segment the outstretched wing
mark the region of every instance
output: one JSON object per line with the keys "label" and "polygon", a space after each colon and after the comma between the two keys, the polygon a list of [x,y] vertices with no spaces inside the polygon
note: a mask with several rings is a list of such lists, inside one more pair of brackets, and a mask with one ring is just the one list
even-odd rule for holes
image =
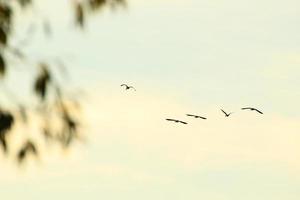
{"label": "outstretched wing", "polygon": [[129,89],[131,88],[135,90],[136,92],[136,89],[132,86],[130,86]]}
{"label": "outstretched wing", "polygon": [[187,122],[181,121],[177,121],[183,124],[189,124]]}
{"label": "outstretched wing", "polygon": [[255,108],[249,107],[244,107],[246,108],[242,108],[242,110],[252,110],[257,112],[261,114],[262,114],[264,113],[259,110]]}
{"label": "outstretched wing", "polygon": [[188,116],[197,118],[206,119],[208,118],[206,118],[201,116],[190,114],[185,114]]}
{"label": "outstretched wing", "polygon": [[123,86],[128,87],[127,84],[122,84],[121,87]]}
{"label": "outstretched wing", "polygon": [[228,115],[225,111],[221,109],[222,112],[226,115]]}
{"label": "outstretched wing", "polygon": [[168,121],[175,121],[177,120],[171,119],[165,119]]}
{"label": "outstretched wing", "polygon": [[185,114],[190,117],[195,117],[195,115],[189,114]]}
{"label": "outstretched wing", "polygon": [[253,108],[249,107],[245,107],[240,109],[244,110],[251,110]]}
{"label": "outstretched wing", "polygon": [[263,112],[259,111],[261,110],[255,109],[254,110],[261,114],[263,114]]}

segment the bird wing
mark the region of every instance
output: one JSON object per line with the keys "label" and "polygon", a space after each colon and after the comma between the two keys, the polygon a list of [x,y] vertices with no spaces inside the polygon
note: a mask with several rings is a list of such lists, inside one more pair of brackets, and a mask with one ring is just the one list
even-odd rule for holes
{"label": "bird wing", "polygon": [[245,107],[240,109],[244,110],[248,110],[253,108],[250,107]]}
{"label": "bird wing", "polygon": [[222,112],[226,115],[228,115],[225,111],[221,109]]}
{"label": "bird wing", "polygon": [[131,88],[135,90],[136,92],[136,90],[133,86],[129,86],[129,88]]}
{"label": "bird wing", "polygon": [[204,119],[208,119],[206,118],[201,116],[190,114],[186,114],[187,116],[199,118]]}
{"label": "bird wing", "polygon": [[177,120],[171,119],[165,119],[168,121],[175,121]]}
{"label": "bird wing", "polygon": [[181,121],[177,121],[183,124],[189,124],[187,122]]}
{"label": "bird wing", "polygon": [[259,111],[261,110],[255,109],[254,110],[261,114],[263,114],[263,112]]}
{"label": "bird wing", "polygon": [[127,84],[122,84],[121,87],[123,86],[127,87]]}
{"label": "bird wing", "polygon": [[244,107],[246,108],[242,108],[242,110],[253,110],[261,114],[262,114],[264,113],[259,110],[255,108],[249,107]]}

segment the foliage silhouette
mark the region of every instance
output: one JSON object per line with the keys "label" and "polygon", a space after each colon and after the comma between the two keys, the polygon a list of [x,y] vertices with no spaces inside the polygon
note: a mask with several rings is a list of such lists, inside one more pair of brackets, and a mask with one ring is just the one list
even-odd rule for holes
{"label": "foliage silhouette", "polygon": [[[76,139],[81,139],[80,135],[82,131],[81,125],[82,117],[78,109],[78,102],[70,95],[66,93],[65,85],[57,81],[57,74],[53,73],[52,64],[47,61],[42,60],[37,63],[29,63],[30,67],[34,66],[37,74],[33,74],[34,82],[30,84],[33,91],[32,95],[37,96],[38,104],[35,108],[33,104],[20,101],[16,99],[13,91],[9,90],[6,94],[15,105],[8,107],[0,104],[0,148],[5,155],[16,158],[18,164],[22,164],[27,159],[29,155],[36,156],[40,155],[39,147],[44,144],[48,143],[52,144],[54,142],[60,144],[62,148],[69,148]],[[15,59],[26,60],[26,56],[22,51],[23,46],[31,42],[30,38],[36,27],[31,25],[28,29],[28,33],[22,41],[18,43],[18,46],[11,46],[10,41],[14,35],[12,31],[14,28],[13,18],[18,10],[31,9],[37,0],[0,0],[0,84],[4,85],[6,76],[12,65],[8,60],[7,55],[10,54]],[[126,7],[127,3],[126,0],[70,0],[69,4],[73,4],[74,21],[74,25],[84,29],[86,23],[91,13],[99,12],[106,8],[114,9],[119,6]],[[25,127],[32,119],[41,121],[39,125],[39,135],[40,139],[36,140],[19,131],[13,131],[15,124],[23,124]],[[43,19],[42,27],[46,36],[51,36],[52,30],[51,25],[47,19]],[[22,135],[23,140],[19,146],[15,147],[13,141],[9,140],[12,134]],[[17,148],[16,153],[9,151],[12,147]],[[61,62],[59,63],[60,58],[57,58],[59,65],[62,66]],[[39,141],[47,141],[45,143]]]}

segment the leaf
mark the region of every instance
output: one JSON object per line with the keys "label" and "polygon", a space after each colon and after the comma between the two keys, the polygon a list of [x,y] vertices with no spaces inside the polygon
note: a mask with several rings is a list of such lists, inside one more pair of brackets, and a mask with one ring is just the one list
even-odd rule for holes
{"label": "leaf", "polygon": [[79,124],[75,120],[70,114],[67,108],[63,106],[62,115],[63,127],[62,134],[60,139],[64,147],[68,147],[75,138],[77,135],[78,128]]}
{"label": "leaf", "polygon": [[0,53],[0,75],[4,76],[6,71],[6,64],[4,59],[2,55]]}
{"label": "leaf", "polygon": [[31,0],[18,0],[18,1],[22,8],[23,7],[24,8],[30,5],[32,2]]}
{"label": "leaf", "polygon": [[19,108],[19,114],[21,118],[21,119],[25,124],[28,120],[27,111],[25,107],[22,105],[20,105]]}
{"label": "leaf", "polygon": [[0,111],[0,144],[2,145],[4,152],[7,152],[7,145],[6,136],[8,132],[11,128],[14,122],[14,118],[12,114],[8,112],[6,112]]}
{"label": "leaf", "polygon": [[10,7],[6,4],[4,3],[0,3],[0,18],[5,20],[9,20],[11,19],[12,11]]}
{"label": "leaf", "polygon": [[47,65],[44,63],[40,63],[41,71],[36,80],[34,86],[34,90],[38,96],[40,96],[42,100],[44,100],[46,96],[47,92],[47,88],[49,81],[50,83],[51,78],[50,73],[49,73]]}
{"label": "leaf", "polygon": [[32,154],[37,155],[38,153],[37,149],[34,143],[30,141],[29,140],[26,144],[26,147],[27,151],[31,152]]}
{"label": "leaf", "polygon": [[26,149],[22,148],[18,153],[17,158],[19,163],[22,163],[26,157],[27,152]]}
{"label": "leaf", "polygon": [[77,2],[76,9],[76,15],[75,13],[76,17],[75,15],[76,19],[76,23],[82,27],[82,28],[84,27],[84,23],[85,17],[83,8],[82,4],[78,3]]}
{"label": "leaf", "polygon": [[11,127],[13,125],[14,119],[13,115],[11,113],[7,112],[0,111],[0,134],[6,133]]}
{"label": "leaf", "polygon": [[1,44],[5,46],[6,46],[7,42],[7,34],[6,33],[0,25],[0,44]]}
{"label": "leaf", "polygon": [[6,139],[6,137],[4,137],[1,133],[0,135],[0,143],[2,146],[4,152],[6,153],[8,150]]}
{"label": "leaf", "polygon": [[89,2],[89,6],[90,6],[92,10],[100,9],[106,5],[107,4],[107,0],[90,0]]}
{"label": "leaf", "polygon": [[0,2],[0,19],[1,25],[3,29],[3,30],[8,31],[10,30],[11,26],[12,12],[13,12],[11,8],[7,4],[2,2],[1,0]]}
{"label": "leaf", "polygon": [[120,6],[127,7],[127,3],[126,0],[113,0],[109,3],[111,3],[111,8],[114,9],[118,6]]}
{"label": "leaf", "polygon": [[28,140],[19,151],[17,157],[19,164],[21,164],[26,158],[29,153],[31,153],[33,155],[37,156],[38,154],[37,148],[36,147],[34,143],[29,140]]}

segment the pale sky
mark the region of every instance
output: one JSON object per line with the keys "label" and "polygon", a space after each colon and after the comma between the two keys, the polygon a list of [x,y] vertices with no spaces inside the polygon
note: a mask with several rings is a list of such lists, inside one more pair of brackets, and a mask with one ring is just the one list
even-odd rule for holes
{"label": "pale sky", "polygon": [[[295,0],[278,1],[264,0],[241,1],[235,0],[160,0],[130,0],[128,9],[115,12],[105,12],[90,18],[86,32],[74,31],[69,13],[65,13],[64,7],[56,4],[59,0],[45,2],[48,9],[41,11],[53,21],[54,37],[48,40],[40,33],[34,37],[34,43],[26,49],[35,60],[37,56],[52,57],[63,54],[69,57],[66,62],[72,77],[68,84],[87,89],[88,96],[85,105],[87,143],[75,145],[65,156],[53,148],[38,162],[32,161],[26,169],[20,171],[12,162],[0,156],[0,198],[11,200],[66,199],[77,200],[81,199],[130,200],[148,199],[167,200],[202,200],[298,200],[300,196],[300,117],[298,104],[300,100],[299,80],[300,68],[300,2]],[[241,112],[240,107],[251,106],[260,108],[265,114],[261,115],[251,112]],[[137,92],[124,92],[119,85],[124,82],[136,86]],[[177,118],[190,122],[187,126],[165,122],[165,118]],[[193,113],[206,116],[208,121],[186,118],[185,113]],[[219,108],[235,112],[230,118],[225,119]],[[26,78],[30,73],[19,68],[14,68]],[[13,84],[19,84],[20,80],[7,80]],[[24,25],[25,17],[18,22]],[[25,31],[26,25],[19,31]]]}

